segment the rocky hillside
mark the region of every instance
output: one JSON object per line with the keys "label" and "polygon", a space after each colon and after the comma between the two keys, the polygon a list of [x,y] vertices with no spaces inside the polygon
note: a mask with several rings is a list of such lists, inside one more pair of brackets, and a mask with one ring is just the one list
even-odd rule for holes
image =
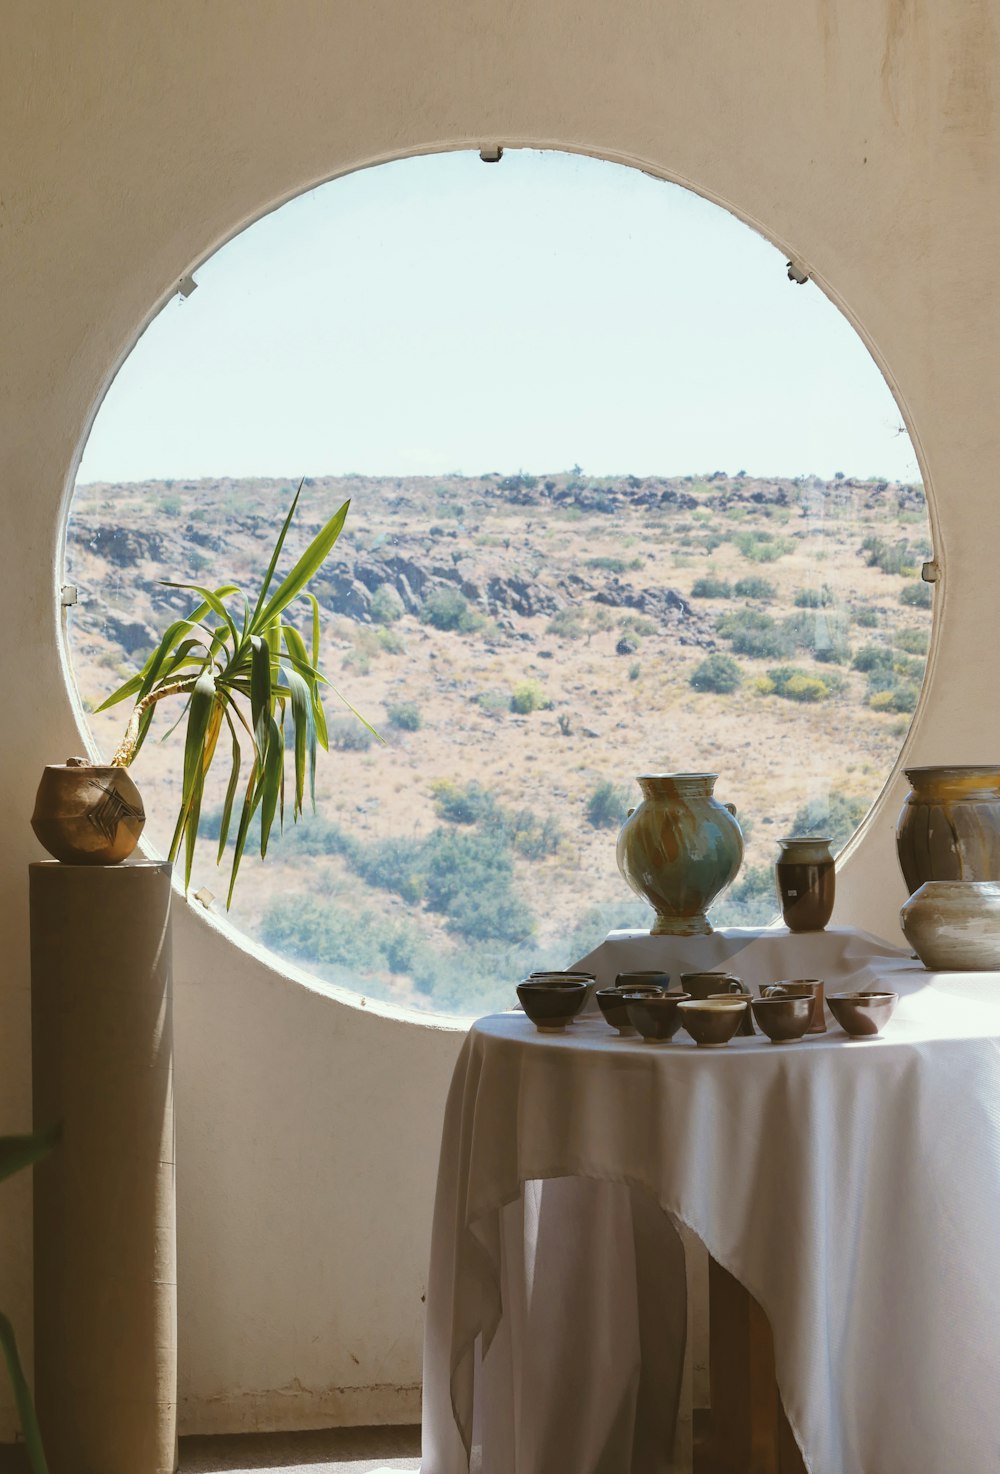
{"label": "rocky hillside", "polygon": [[[551,476],[307,479],[297,534],[300,546],[345,498],[352,501],[346,529],[314,586],[323,612],[328,674],[379,730],[379,744],[331,697],[333,751],[321,769],[318,816],[288,831],[264,870],[247,861],[233,913],[238,925],[329,978],[422,1006],[477,1009],[508,997],[511,976],[530,963],[571,961],[615,922],[640,922],[644,909],[623,888],[614,863],[614,831],[634,795],[634,773],[662,769],[720,771],[719,794],[738,803],[749,841],[746,870],[716,914],[724,920],[764,919],[773,912],[774,837],[791,826],[832,824],[842,842],[874,798],[891,765],[917,697],[928,640],[930,589],[918,576],[930,549],[921,487],[845,478],[764,481],[744,476],[587,478],[577,471]],[[69,574],[82,594],[69,622],[72,655],[82,697],[91,710],[143,657],[166,622],[189,607],[186,594],[157,581],[252,584],[263,570],[292,487],[260,479],[81,486],[70,523]],[[159,843],[169,834],[178,784],[177,737],[146,745],[135,768]],[[92,719],[99,741],[110,750],[125,719],[117,713]],[[215,892],[223,890],[206,843],[201,872]]]}

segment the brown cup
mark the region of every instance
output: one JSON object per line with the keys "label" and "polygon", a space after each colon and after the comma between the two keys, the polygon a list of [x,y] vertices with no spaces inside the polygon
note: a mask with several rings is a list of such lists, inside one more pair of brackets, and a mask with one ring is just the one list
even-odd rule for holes
{"label": "brown cup", "polygon": [[753,999],[751,1006],[757,1023],[773,1044],[779,1044],[791,1042],[802,1038],[808,1031],[814,1000],[808,993],[797,994],[775,994]]}
{"label": "brown cup", "polygon": [[634,1035],[636,1031],[628,1017],[627,1002],[621,991],[616,988],[597,989],[595,996],[602,1015],[610,1027],[617,1030],[620,1035]]}
{"label": "brown cup", "polygon": [[638,970],[621,972],[616,976],[615,985],[618,989],[625,991],[634,991],[636,987],[646,986],[659,988],[665,991],[669,988],[670,980],[670,974],[659,970]]}
{"label": "brown cup", "polygon": [[669,1041],[680,1027],[681,1019],[678,1010],[680,1003],[687,1000],[687,995],[662,991],[655,993],[646,989],[635,992],[624,992],[623,996],[630,1024],[647,1043],[664,1043]]}
{"label": "brown cup", "polygon": [[780,996],[807,996],[813,1000],[813,1010],[807,1032],[811,1034],[826,1033],[826,1026],[824,1004],[824,981],[816,979],[789,979],[761,985],[760,990],[761,997]]}
{"label": "brown cup", "polygon": [[898,1001],[898,994],[890,991],[831,995],[828,1002],[835,1019],[842,1029],[853,1038],[875,1037],[889,1021]]}
{"label": "brown cup", "polygon": [[[750,992],[739,977],[721,970],[697,973],[686,973],[681,975],[681,987],[695,999],[705,999],[724,994],[728,994],[750,998]],[[738,1032],[744,1036],[754,1036],[755,1030],[749,1006],[745,1011]]]}
{"label": "brown cup", "polygon": [[720,999],[690,999],[679,1001],[678,1010],[682,1026],[700,1048],[723,1047],[736,1033],[749,1005],[748,998],[726,996]]}

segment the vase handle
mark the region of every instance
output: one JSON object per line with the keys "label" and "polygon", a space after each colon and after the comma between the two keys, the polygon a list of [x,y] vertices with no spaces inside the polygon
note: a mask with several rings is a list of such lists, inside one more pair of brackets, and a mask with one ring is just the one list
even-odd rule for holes
{"label": "vase handle", "polygon": [[723,806],[727,809],[734,818],[738,817],[736,805],[731,802],[726,802]]}

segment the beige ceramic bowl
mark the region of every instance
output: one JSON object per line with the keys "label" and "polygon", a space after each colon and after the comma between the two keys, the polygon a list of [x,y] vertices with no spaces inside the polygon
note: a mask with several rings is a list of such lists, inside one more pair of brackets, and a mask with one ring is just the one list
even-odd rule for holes
{"label": "beige ceramic bowl", "polygon": [[682,1025],[700,1048],[723,1047],[735,1035],[745,1015],[748,1000],[734,995],[732,999],[718,998],[701,1000],[693,999],[677,1003]]}

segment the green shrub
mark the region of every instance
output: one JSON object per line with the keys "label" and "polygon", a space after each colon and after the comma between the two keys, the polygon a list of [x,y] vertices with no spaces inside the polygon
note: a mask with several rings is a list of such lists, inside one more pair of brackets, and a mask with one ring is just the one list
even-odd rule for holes
{"label": "green shrub", "polygon": [[729,582],[713,575],[706,575],[695,580],[691,589],[691,598],[710,598],[729,599],[732,595],[732,588]]}
{"label": "green shrub", "polygon": [[864,604],[854,611],[853,617],[858,626],[864,628],[876,628],[882,623],[878,610]]}
{"label": "green shrub", "polygon": [[909,627],[898,630],[895,635],[894,640],[896,647],[912,655],[926,655],[929,648],[929,632],[925,629],[914,627]]}
{"label": "green shrub", "polygon": [[891,671],[893,663],[892,651],[886,646],[880,645],[865,645],[856,652],[852,660],[852,668],[863,673],[870,673],[877,670],[887,670]]}
{"label": "green shrub", "polygon": [[635,570],[643,567],[643,560],[637,556],[627,560],[621,557],[601,555],[587,559],[586,566],[592,568],[606,571],[616,574],[621,574],[630,570]]}
{"label": "green shrub", "polygon": [[629,667],[628,676],[630,681],[636,681],[640,678],[641,672],[641,667],[639,662],[635,662]]}
{"label": "green shrub", "polygon": [[390,724],[398,729],[406,731],[418,731],[422,725],[422,716],[419,706],[413,702],[401,702],[387,705],[387,714]]}
{"label": "green shrub", "polygon": [[650,637],[659,633],[659,628],[655,621],[634,614],[622,617],[619,621],[619,628],[623,634],[630,634],[640,638]]}
{"label": "green shrub", "polygon": [[791,666],[783,666],[768,670],[768,676],[773,685],[775,694],[789,700],[806,703],[816,702],[827,698],[830,693],[830,687],[828,683],[799,668]]}
{"label": "green shrub", "polygon": [[759,610],[745,609],[724,614],[717,622],[717,632],[729,641],[732,653],[753,658],[775,658],[791,653],[793,645],[787,634],[773,617]]}
{"label": "green shrub", "polygon": [[776,597],[776,587],[768,580],[758,576],[748,576],[737,580],[734,586],[734,592],[737,596],[758,602],[770,602]]}
{"label": "green shrub", "polygon": [[396,622],[401,619],[405,611],[401,598],[393,586],[389,584],[382,584],[377,588],[372,596],[370,607],[371,618],[379,625],[388,625]]}
{"label": "green shrub", "polygon": [[834,791],[827,798],[811,800],[798,810],[791,822],[790,833],[804,835],[825,835],[831,837],[833,854],[840,851],[857,828],[868,811],[870,804],[866,798]]}
{"label": "green shrub", "polygon": [[779,909],[773,867],[768,865],[746,867],[734,884],[712,908],[713,924],[725,926],[764,926],[776,917]]}
{"label": "green shrub", "polygon": [[543,689],[538,680],[528,680],[517,685],[511,695],[509,705],[512,712],[519,714],[528,714],[542,708],[546,705],[546,701]]}
{"label": "green shrub", "polygon": [[505,693],[495,690],[488,690],[477,693],[475,700],[476,704],[485,712],[491,715],[497,715],[509,709],[509,698]]}
{"label": "green shrub", "polygon": [[563,832],[558,820],[552,816],[540,818],[526,808],[511,816],[501,814],[501,827],[509,836],[514,847],[524,858],[534,861],[546,858],[558,851],[563,839]]}
{"label": "green shrub", "polygon": [[328,733],[330,746],[338,750],[363,752],[370,748],[374,740],[372,732],[355,717],[345,717],[328,720]]}
{"label": "green shrub", "polygon": [[864,554],[867,566],[879,568],[883,573],[896,575],[911,576],[924,557],[923,550],[912,547],[903,539],[891,544],[876,536],[868,536],[863,540],[859,553]]}
{"label": "green shrub", "polygon": [[580,638],[587,633],[587,625],[578,610],[570,608],[566,608],[558,611],[549,621],[546,627],[546,632],[563,638],[574,639]]}
{"label": "green shrub", "polygon": [[437,816],[451,823],[470,824],[492,819],[496,813],[497,806],[491,793],[474,780],[462,785],[444,780],[433,784],[434,809]]}
{"label": "green shrub", "polygon": [[914,712],[919,696],[919,688],[915,683],[903,680],[895,682],[892,686],[881,689],[869,695],[867,704],[872,710],[908,714]]}
{"label": "green shrub", "polygon": [[928,609],[932,607],[933,600],[932,585],[925,582],[920,581],[906,585],[899,594],[899,602],[905,606]]}
{"label": "green shrub", "polygon": [[433,591],[424,602],[420,615],[421,620],[440,630],[467,633],[481,629],[485,622],[485,617],[478,611],[472,608],[459,590],[445,588]]}
{"label": "green shrub", "polygon": [[595,828],[618,828],[624,821],[629,806],[630,790],[607,780],[602,780],[593,789],[587,801],[586,814],[589,823]]}
{"label": "green shrub", "polygon": [[728,694],[738,689],[742,683],[743,674],[737,661],[731,656],[719,653],[714,653],[705,658],[692,673],[688,682],[695,690],[722,694]]}
{"label": "green shrub", "polygon": [[773,563],[792,550],[792,543],[786,539],[778,538],[768,531],[756,530],[735,533],[733,539],[740,552],[750,561],[756,563]]}
{"label": "green shrub", "polygon": [[834,604],[835,598],[832,590],[827,585],[823,585],[820,589],[812,588],[797,589],[794,596],[794,603],[797,608],[812,609],[829,607]]}

